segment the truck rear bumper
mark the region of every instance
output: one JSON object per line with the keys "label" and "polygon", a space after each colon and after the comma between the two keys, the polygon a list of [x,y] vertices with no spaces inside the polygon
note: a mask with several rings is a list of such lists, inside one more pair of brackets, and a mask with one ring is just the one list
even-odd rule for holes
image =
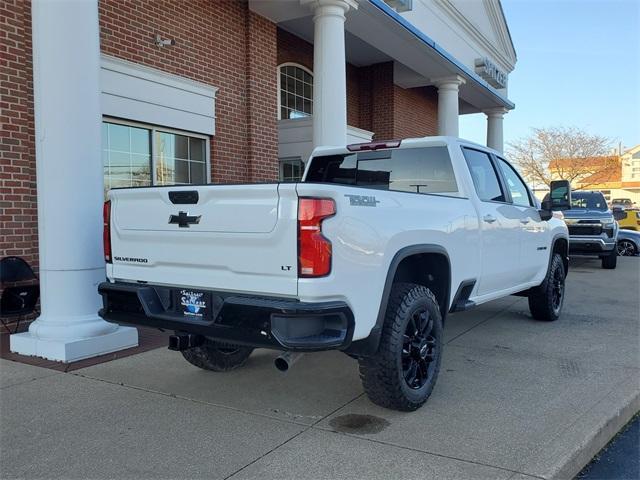
{"label": "truck rear bumper", "polygon": [[207,305],[198,316],[187,312],[181,301],[185,292],[192,293],[191,289],[143,284],[102,282],[97,288],[103,299],[103,307],[98,314],[107,321],[119,324],[145,326],[198,335],[225,342],[255,347],[300,351],[312,351],[334,349],[346,349],[351,343],[354,327],[354,319],[350,307],[343,302],[306,303],[287,299],[241,295],[224,292],[198,290],[197,294]]}

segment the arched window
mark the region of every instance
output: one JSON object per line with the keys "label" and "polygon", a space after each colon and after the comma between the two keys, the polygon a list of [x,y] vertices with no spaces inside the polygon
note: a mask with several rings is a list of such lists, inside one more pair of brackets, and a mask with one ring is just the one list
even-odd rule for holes
{"label": "arched window", "polygon": [[286,63],[279,66],[279,92],[280,96],[279,109],[279,119],[290,119],[311,116],[313,113],[313,74],[307,69],[301,65],[290,63]]}

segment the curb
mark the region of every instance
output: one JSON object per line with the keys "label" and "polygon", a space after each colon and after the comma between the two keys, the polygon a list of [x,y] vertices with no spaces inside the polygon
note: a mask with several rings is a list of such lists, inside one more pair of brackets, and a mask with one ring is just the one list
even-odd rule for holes
{"label": "curb", "polygon": [[632,373],[624,382],[620,383],[590,409],[578,418],[575,423],[548,444],[543,455],[536,458],[522,471],[529,475],[533,475],[547,479],[573,479],[612,438],[627,424],[640,409],[640,389],[638,383],[638,371],[630,369]]}

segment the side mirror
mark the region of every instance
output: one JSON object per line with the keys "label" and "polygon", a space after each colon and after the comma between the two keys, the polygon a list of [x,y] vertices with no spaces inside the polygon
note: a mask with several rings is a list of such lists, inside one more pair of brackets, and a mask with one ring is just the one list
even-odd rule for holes
{"label": "side mirror", "polygon": [[552,181],[550,185],[550,194],[546,206],[543,202],[543,208],[548,207],[549,210],[566,210],[571,209],[571,189],[570,182],[566,180],[560,180],[556,181]]}

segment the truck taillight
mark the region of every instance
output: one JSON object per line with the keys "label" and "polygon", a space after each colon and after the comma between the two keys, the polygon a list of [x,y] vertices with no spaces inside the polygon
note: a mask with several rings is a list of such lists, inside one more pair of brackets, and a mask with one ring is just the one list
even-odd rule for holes
{"label": "truck taillight", "polygon": [[111,201],[105,201],[103,207],[103,240],[104,258],[107,263],[111,263],[112,261],[110,229],[111,205]]}
{"label": "truck taillight", "polygon": [[332,243],[322,235],[322,221],[336,213],[335,201],[327,198],[299,198],[298,207],[298,276],[302,278],[327,276],[331,270]]}

